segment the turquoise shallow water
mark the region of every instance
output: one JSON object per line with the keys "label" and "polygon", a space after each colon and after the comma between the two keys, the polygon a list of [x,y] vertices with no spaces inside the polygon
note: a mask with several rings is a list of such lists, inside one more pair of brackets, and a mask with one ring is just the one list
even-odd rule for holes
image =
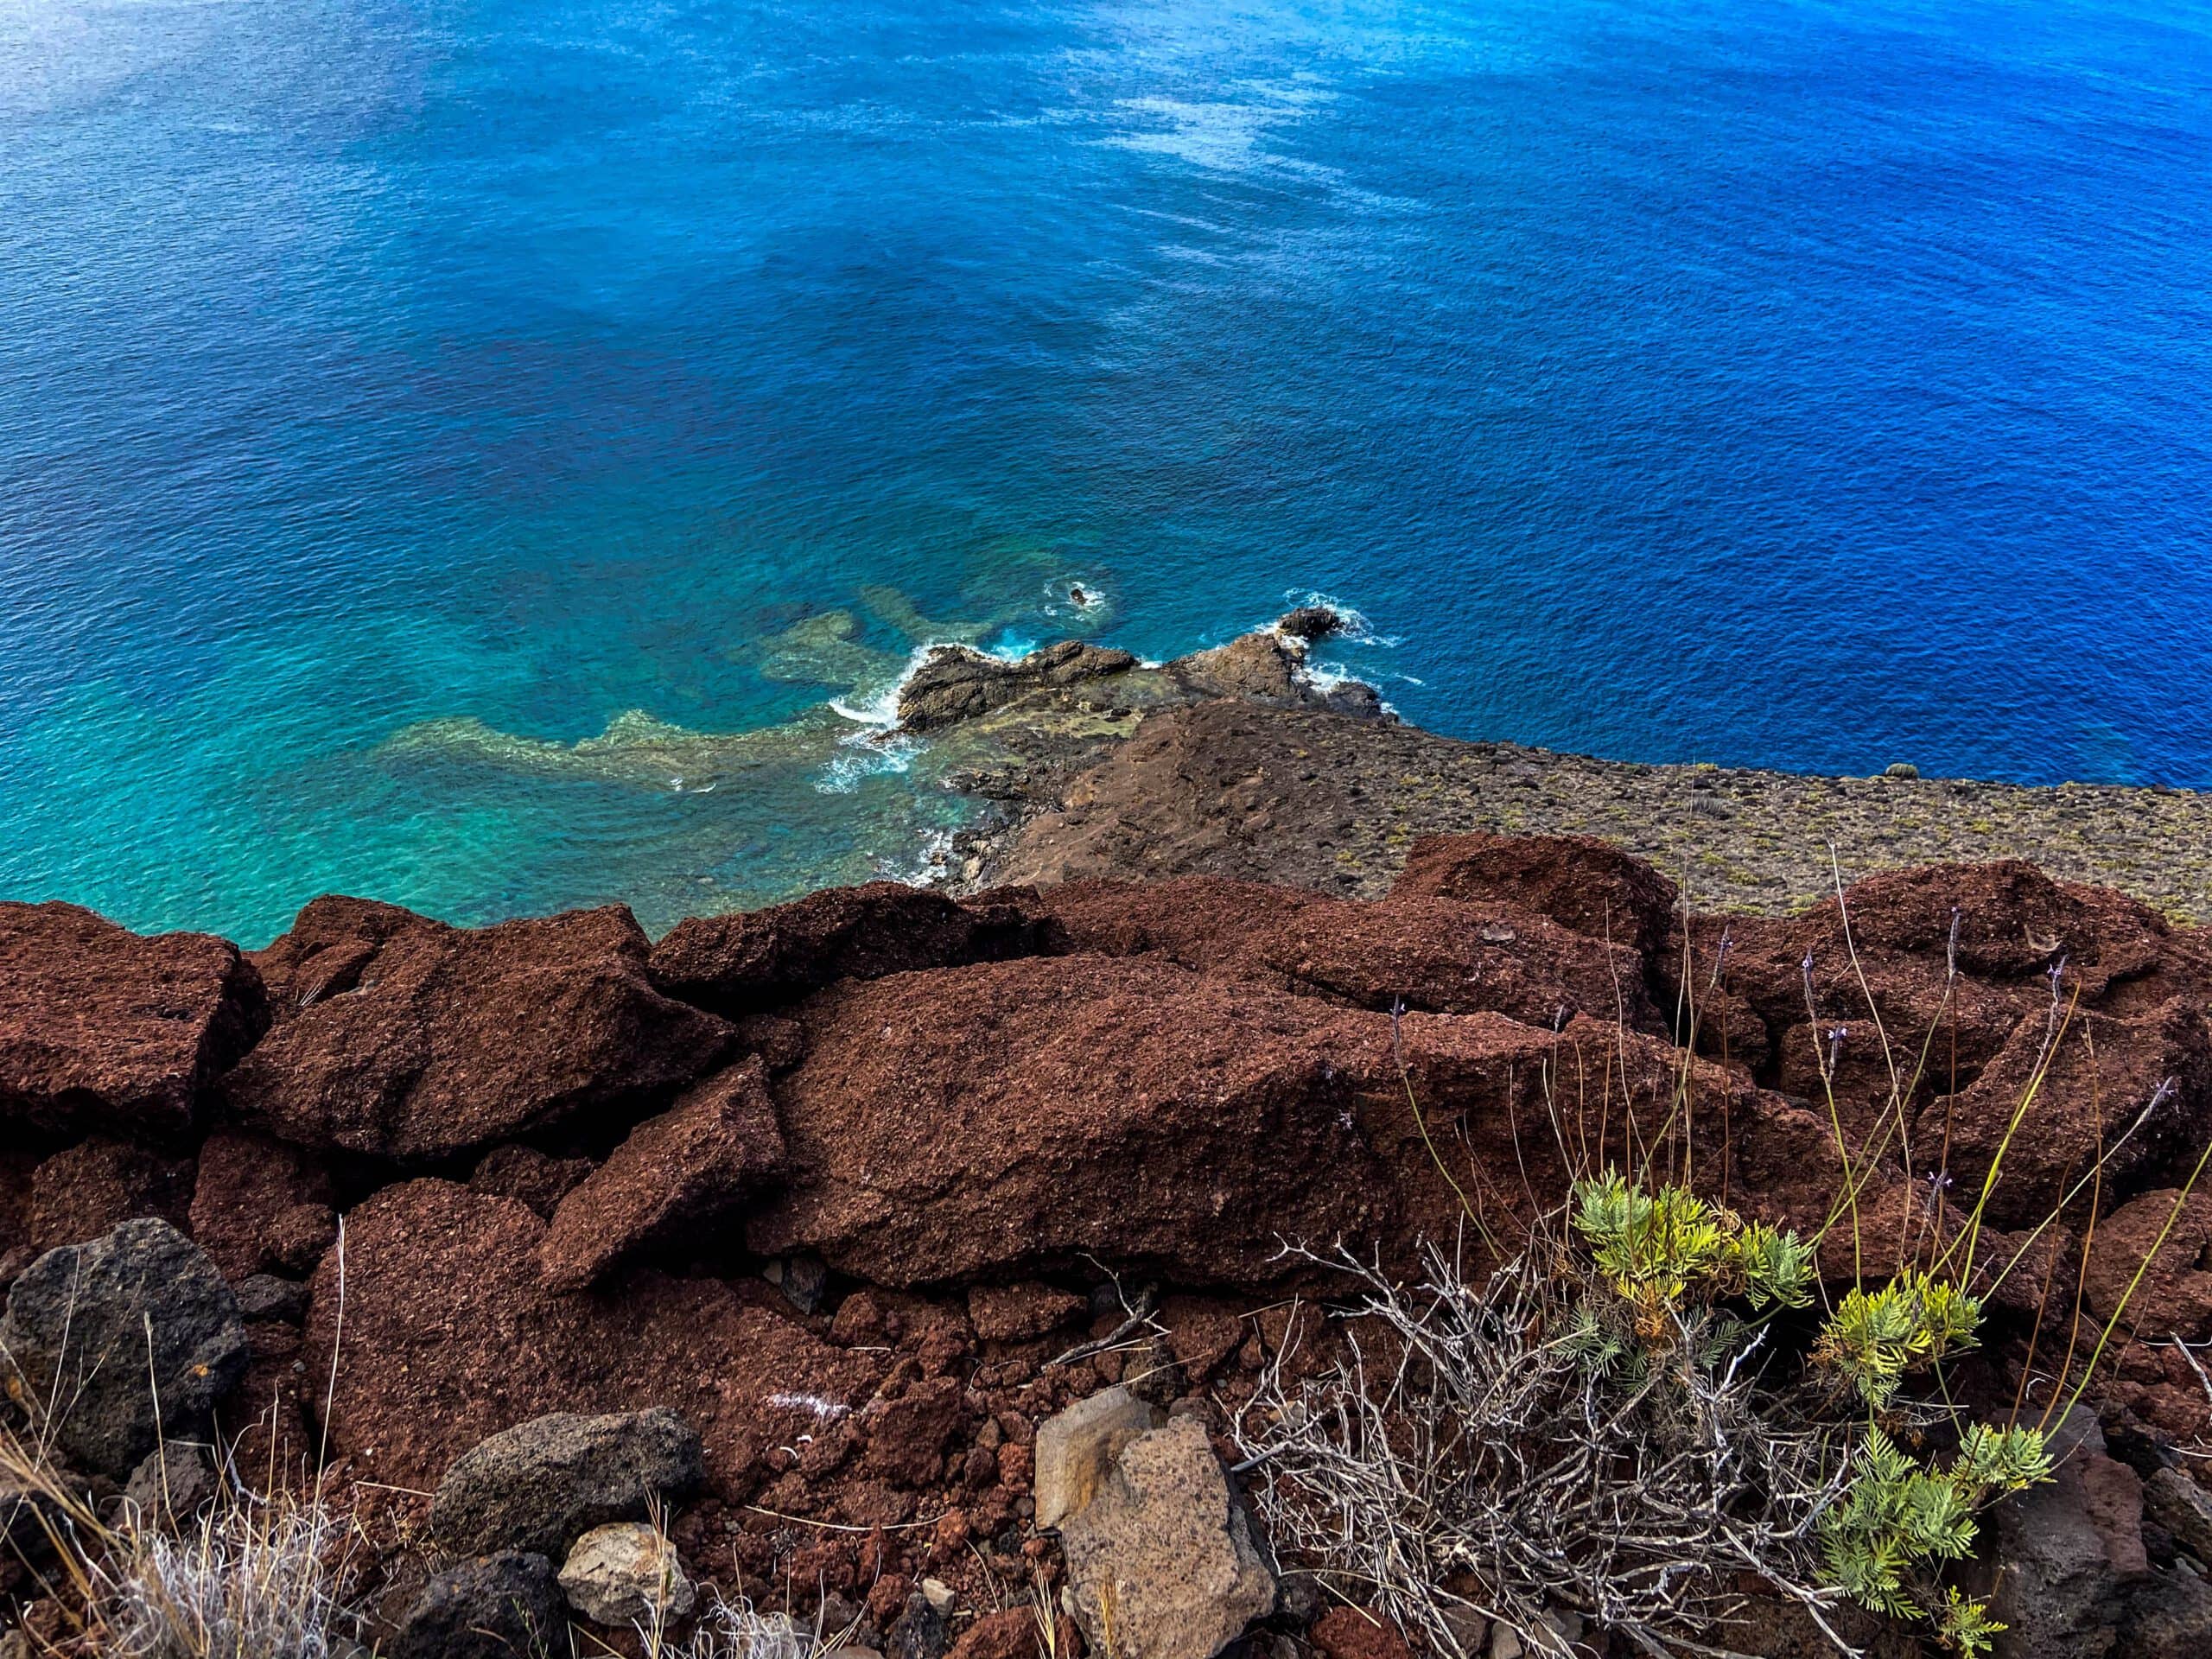
{"label": "turquoise shallow water", "polygon": [[[962,636],[1006,649],[1064,631],[1071,579],[1108,596],[1092,632],[1157,656],[1221,639],[1317,590],[1358,605],[1378,636],[1339,655],[1424,725],[1618,755],[1868,772],[1896,759],[1974,776],[2211,783],[2212,21],[2200,6],[1706,3],[639,4],[632,0],[0,0],[0,894],[85,901],[138,926],[202,925],[259,942],[317,891],[363,891],[466,921],[623,898],[649,922],[913,864],[951,807],[912,772],[861,766],[824,702],[863,702],[918,639]],[[582,769],[498,738],[574,744],[629,710],[696,731],[821,724],[705,789],[619,741]]]}

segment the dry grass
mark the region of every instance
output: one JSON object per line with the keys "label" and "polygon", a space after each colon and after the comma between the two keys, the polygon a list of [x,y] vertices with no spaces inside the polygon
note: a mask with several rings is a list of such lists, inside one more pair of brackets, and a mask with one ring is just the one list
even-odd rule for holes
{"label": "dry grass", "polygon": [[[1508,1626],[1536,1654],[1565,1655],[1569,1648],[1552,1616],[1564,1610],[1624,1633],[1651,1652],[1719,1652],[1708,1640],[1740,1611],[1739,1575],[1754,1573],[1818,1618],[1838,1597],[1819,1580],[1817,1523],[1849,1482],[1843,1443],[1798,1400],[1762,1385],[1763,1333],[1693,1324],[1680,1330],[1683,1363],[1630,1376],[1597,1363],[1577,1336],[1577,1310],[1599,1292],[1548,1239],[1473,1287],[1440,1250],[1427,1250],[1425,1282],[1411,1290],[1347,1255],[1333,1259],[1360,1294],[1344,1318],[1345,1357],[1324,1375],[1293,1384],[1279,1355],[1236,1430],[1254,1482],[1254,1503],[1279,1549],[1314,1567],[1325,1589],[1388,1616],[1434,1652],[1467,1659],[1485,1619]],[[1700,1364],[1687,1361],[1697,1344],[1720,1345]]]}
{"label": "dry grass", "polygon": [[126,1501],[96,1509],[80,1484],[59,1471],[38,1440],[0,1431],[0,1476],[24,1492],[43,1551],[25,1551],[23,1563],[67,1612],[66,1629],[31,1637],[33,1654],[59,1659],[335,1659],[357,1652],[359,1622],[350,1604],[355,1538],[350,1523],[313,1492],[256,1494],[227,1466],[213,1501],[175,1526]]}

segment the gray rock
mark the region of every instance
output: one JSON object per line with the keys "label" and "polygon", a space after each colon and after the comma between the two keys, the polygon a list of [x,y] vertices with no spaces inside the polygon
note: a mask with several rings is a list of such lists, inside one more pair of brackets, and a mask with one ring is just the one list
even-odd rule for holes
{"label": "gray rock", "polygon": [[433,1534],[453,1548],[476,1550],[517,1549],[563,1558],[573,1541],[594,1526],[645,1518],[653,1501],[677,1502],[696,1490],[703,1474],[700,1439],[671,1409],[658,1407],[639,1412],[599,1415],[552,1414],[493,1434],[457,1459],[441,1481],[433,1499]]}
{"label": "gray rock", "polygon": [[2148,1565],[2141,1534],[2142,1486],[2134,1471],[2109,1457],[2094,1412],[2077,1405],[2051,1433],[2049,1446],[2056,1466],[2053,1479],[2002,1502],[1991,1514],[1993,1556],[1999,1570],[1989,1609],[2009,1627],[1994,1643],[1999,1659],[2108,1659],[2114,1652],[2128,1585],[2145,1577]]}
{"label": "gray rock", "polygon": [[566,1650],[565,1621],[551,1564],[542,1554],[511,1551],[459,1561],[435,1575],[401,1624],[390,1649],[391,1659],[531,1659]]}
{"label": "gray rock", "polygon": [[1094,1649],[1111,1650],[1118,1659],[1211,1659],[1274,1607],[1276,1583],[1200,1420],[1184,1416],[1126,1443],[1090,1503],[1062,1522],[1061,1535],[1077,1618]]}
{"label": "gray rock", "polygon": [[305,1283],[270,1274],[255,1274],[242,1281],[235,1289],[242,1316],[248,1319],[264,1319],[297,1324],[305,1319],[309,1295]]}
{"label": "gray rock", "polygon": [[821,1310],[826,1293],[828,1282],[828,1268],[819,1255],[803,1251],[785,1260],[779,1286],[788,1300],[801,1313],[810,1315]]}
{"label": "gray rock", "polygon": [[1284,635],[1308,642],[1315,642],[1339,632],[1345,626],[1344,620],[1339,613],[1328,607],[1314,605],[1301,607],[1285,614],[1275,624],[1276,630]]}
{"label": "gray rock", "polygon": [[2180,1656],[2202,1654],[2212,1639],[2212,1587],[2192,1573],[2177,1571],[2161,1574],[2140,1586],[2133,1595],[2117,1635],[2113,1659],[2179,1659]]}
{"label": "gray rock", "polygon": [[903,1613],[886,1635],[885,1659],[941,1659],[951,1645],[949,1622],[931,1603],[927,1597],[918,1591],[909,1595]]}
{"label": "gray rock", "polygon": [[30,1400],[69,1402],[54,1432],[63,1452],[79,1465],[118,1479],[124,1478],[162,1440],[206,1438],[215,1405],[240,1381],[251,1356],[236,1297],[210,1260],[165,1220],[142,1218],[124,1222],[99,1239],[49,1251],[37,1259],[11,1288],[0,1326],[0,1380]]}
{"label": "gray rock", "polygon": [[2180,1547],[2202,1562],[2212,1563],[2212,1496],[2181,1471],[2163,1467],[2156,1470],[2144,1485],[2145,1514],[2165,1529]]}
{"label": "gray rock", "polygon": [[934,730],[978,716],[1038,690],[1075,684],[1084,680],[1125,672],[1139,661],[1129,652],[1068,640],[1049,645],[1011,664],[966,646],[946,645],[935,648],[910,675],[899,690],[898,709],[900,724],[911,732]]}
{"label": "gray rock", "polygon": [[215,1499],[219,1489],[213,1459],[206,1446],[174,1441],[150,1454],[133,1471],[124,1494],[141,1516],[188,1521]]}
{"label": "gray rock", "polygon": [[1121,1451],[1133,1440],[1157,1427],[1161,1419],[1154,1408],[1116,1385],[1078,1402],[1046,1420],[1036,1431],[1033,1478],[1038,1528],[1053,1529],[1089,1503]]}
{"label": "gray rock", "polygon": [[626,1522],[594,1528],[577,1540],[558,1576],[559,1586],[570,1607],[593,1623],[619,1628],[636,1624],[679,1620],[690,1614],[696,1593],[671,1541],[650,1522]]}

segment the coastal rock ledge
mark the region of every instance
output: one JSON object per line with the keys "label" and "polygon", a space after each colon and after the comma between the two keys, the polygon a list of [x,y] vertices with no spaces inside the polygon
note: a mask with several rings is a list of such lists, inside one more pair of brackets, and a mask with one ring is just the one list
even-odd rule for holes
{"label": "coastal rock ledge", "polygon": [[[1595,837],[1467,833],[1412,839],[1389,885],[1366,895],[1208,874],[1002,886],[961,897],[881,882],[685,925],[654,944],[619,907],[467,931],[358,899],[318,899],[264,951],[188,934],[143,939],[67,905],[0,905],[0,1278],[14,1331],[47,1332],[67,1263],[156,1260],[168,1267],[85,1274],[74,1328],[216,1352],[162,1399],[179,1425],[349,1495],[374,1640],[423,1651],[477,1582],[526,1585],[532,1622],[632,1601],[577,1591],[581,1541],[597,1527],[687,1586],[762,1584],[878,1653],[1015,1659],[1107,1643],[1203,1659],[1254,1624],[1255,1653],[1404,1654],[1385,1629],[1333,1613],[1244,1506],[1229,1428],[1270,1369],[1306,1375],[1342,1351],[1307,1243],[1410,1274],[1424,1240],[1458,1245],[1471,1272],[1514,1244],[1579,1170],[1660,1147],[1745,1217],[1817,1230],[1846,1180],[1837,1136],[1863,1154],[1900,1118],[1916,1151],[1866,1156],[1856,1203],[1874,1217],[1936,1215],[2005,1157],[2012,1173],[1982,1224],[2027,1269],[1980,1281],[1988,1321],[1965,1389],[2001,1402],[2067,1340],[2053,1284],[2083,1286],[2087,1319],[2115,1326],[2079,1426],[2080,1470],[1993,1529],[2022,1625],[2007,1649],[2145,1656],[2212,1634],[2204,1459],[2212,1404],[2190,1344],[2212,1338],[2212,1198],[2178,1203],[2212,1132],[2212,942],[2146,903],[2013,861],[1888,870],[1792,916],[1704,913],[1660,870]],[[0,1629],[49,1616],[29,1545],[0,1575]],[[118,1491],[151,1428],[83,1446],[86,1478]],[[25,1344],[5,1408],[20,1430],[55,1364]],[[1787,1609],[1755,1599],[1764,1653],[1818,1652]],[[455,1497],[492,1469],[525,1527]],[[969,703],[996,693],[949,672],[936,683]],[[2122,1313],[2136,1259],[2171,1230]],[[652,1466],[614,1466],[647,1428]]]}

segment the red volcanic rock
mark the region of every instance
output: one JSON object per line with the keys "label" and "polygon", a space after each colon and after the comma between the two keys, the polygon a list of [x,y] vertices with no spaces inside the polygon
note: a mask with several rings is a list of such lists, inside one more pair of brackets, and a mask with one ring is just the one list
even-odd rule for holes
{"label": "red volcanic rock", "polygon": [[709,1231],[736,1206],[745,1192],[781,1167],[785,1143],[766,1087],[765,1065],[756,1056],[728,1068],[686,1091],[671,1110],[639,1126],[601,1166],[561,1199],[538,1255],[547,1284],[556,1289],[582,1289],[639,1249],[696,1229]]}
{"label": "red volcanic rock", "polygon": [[2200,1008],[2212,990],[2212,952],[2197,935],[2173,933],[2155,912],[2119,894],[2056,882],[2024,863],[1924,867],[1873,876],[1802,917],[1787,919],[1697,918],[1678,931],[1659,961],[1662,998],[1696,1012],[1698,1052],[1743,1058],[1761,1082],[1826,1109],[1830,1093],[1847,1130],[1861,1141],[1911,1130],[1915,1168],[1931,1167],[1950,1146],[1954,1181],[1980,1181],[2048,1041],[2057,1041],[2053,1064],[2007,1160],[1992,1217],[2001,1224],[2032,1224],[2087,1171],[2101,1113],[2109,1145],[2169,1077],[2175,1084],[2158,1116],[2133,1134],[2107,1170],[2107,1192],[2181,1174],[2176,1163],[2212,1122],[2212,1077]]}
{"label": "red volcanic rock", "polygon": [[950,1650],[950,1659],[1033,1659],[1039,1649],[1037,1615],[1031,1608],[1018,1606],[983,1614],[961,1633]]}
{"label": "red volcanic rock", "polygon": [[1616,941],[1643,956],[1653,955],[1665,942],[1671,929],[1678,890],[1649,865],[1596,837],[1560,835],[1512,836],[1482,832],[1421,837],[1414,842],[1391,895],[1476,901],[1501,900],[1549,917],[1563,926],[1590,938]]}
{"label": "red volcanic rock", "polygon": [[1393,1624],[1387,1619],[1344,1605],[1332,1607],[1315,1622],[1311,1632],[1312,1643],[1327,1659],[1410,1659],[1410,1651]]}
{"label": "red volcanic rock", "polygon": [[77,906],[0,904],[0,1123],[65,1133],[105,1128],[124,1135],[180,1135],[190,1128],[204,1086],[257,1038],[266,1018],[260,982],[233,945],[206,935],[183,933],[139,937]]}
{"label": "red volcanic rock", "polygon": [[[1843,905],[1859,950],[1946,959],[1956,917],[1959,971],[1975,977],[2001,981],[2037,977],[2063,957],[2089,985],[2085,994],[2094,1001],[2109,983],[2153,972],[2167,947],[2171,931],[2154,910],[2117,892],[2060,883],[2025,861],[2009,860],[1984,863],[1931,865],[1878,874],[1847,887]],[[1836,901],[1831,899],[1803,918],[1814,931],[1841,944]]]}
{"label": "red volcanic rock", "polygon": [[2148,1192],[2101,1220],[2089,1252],[2082,1286],[2088,1309],[2101,1323],[2124,1311],[2124,1327],[2151,1341],[2175,1336],[2194,1342],[2212,1334],[2212,1272],[2205,1265],[2206,1252],[2212,1249],[2212,1192],[2195,1191],[2184,1200],[2177,1189]]}
{"label": "red volcanic rock", "polygon": [[1035,954],[1040,944],[1039,926],[1012,905],[989,903],[964,906],[939,893],[881,880],[853,888],[827,890],[763,911],[686,919],[655,947],[651,964],[655,982],[672,995],[733,1017],[791,999],[842,979],[872,979],[894,973]]}
{"label": "red volcanic rock", "polygon": [[1088,1306],[1086,1299],[1033,1281],[1007,1286],[976,1286],[970,1288],[967,1300],[970,1324],[977,1339],[987,1341],[1021,1341],[1043,1337],[1077,1317]]}
{"label": "red volcanic rock", "polygon": [[2197,1006],[2178,1000],[2128,1018],[2053,1009],[2050,1019],[2025,1019],[1973,1084],[1953,1099],[1936,1101],[1922,1113],[1917,1137],[1926,1162],[1946,1143],[1955,1187],[1977,1193],[2003,1147],[1987,1214],[1996,1226],[2033,1226],[2069,1198],[2087,1203],[2088,1176],[2101,1156],[2105,1193],[2126,1192],[2141,1185],[2139,1175],[2193,1162],[2204,1127],[2204,1103],[2212,1086],[2212,1033]]}
{"label": "red volcanic rock", "polygon": [[333,893],[315,899],[298,913],[290,931],[251,957],[265,986],[273,1016],[283,1019],[320,1001],[356,989],[366,969],[386,943],[403,933],[435,937],[445,925],[395,905]]}
{"label": "red volcanic rock", "polygon": [[1655,1026],[1643,962],[1625,943],[1611,947],[1503,898],[1485,897],[1476,903],[1418,895],[1366,904],[1256,883],[1197,875],[1154,883],[1081,880],[1020,899],[1064,929],[1069,950],[1119,956],[1154,954],[1211,976],[1250,981],[1383,1012],[1395,1006],[1440,1013],[1501,1012],[1529,1024],[1554,1027],[1580,1012],[1611,1020],[1623,1012],[1640,1029]]}
{"label": "red volcanic rock", "polygon": [[[492,1433],[551,1412],[606,1413],[667,1405],[702,1435],[710,1486],[727,1501],[749,1494],[760,1475],[759,1459],[854,1409],[881,1377],[873,1358],[827,1346],[790,1317],[728,1283],[637,1274],[615,1297],[550,1293],[539,1280],[535,1255],[546,1228],[524,1205],[434,1179],[389,1187],[348,1213],[342,1350],[328,1425],[333,1454],[350,1457],[368,1478],[430,1491],[454,1459]],[[306,1351],[309,1376],[327,1376],[338,1324],[337,1262],[333,1255],[316,1272]]]}
{"label": "red volcanic rock", "polygon": [[[1457,1189],[1502,1215],[1560,1191],[1560,1147],[1598,1162],[1620,1156],[1631,1116],[1649,1138],[1673,1116],[1675,1054],[1662,1044],[1583,1019],[1554,1034],[1493,1014],[1406,1016],[1402,1080],[1389,1017],[1198,976],[1162,962],[1077,957],[984,965],[836,988],[804,1006],[810,1054],[779,1086],[790,1154],[788,1183],[751,1216],[747,1240],[763,1254],[812,1248],[835,1268],[881,1284],[909,1285],[1017,1271],[1083,1255],[1152,1263],[1186,1282],[1252,1285],[1280,1280],[1279,1242],[1452,1237],[1463,1220]],[[1823,1132],[1809,1116],[1703,1065],[1693,1071],[1706,1135],[1732,1121],[1745,1167],[1763,1160],[1777,1201],[1834,1190]]]}
{"label": "red volcanic rock", "polygon": [[543,1218],[550,1219],[562,1199],[592,1173],[595,1164],[588,1158],[556,1158],[527,1146],[508,1145],[494,1148],[479,1161],[467,1185],[480,1193],[518,1198]]}
{"label": "red volcanic rock", "polygon": [[329,1216],[334,1194],[328,1175],[317,1160],[300,1150],[258,1135],[225,1130],[210,1136],[202,1145],[190,1212],[193,1238],[233,1284],[254,1274],[286,1267],[306,1222],[290,1212],[303,1206]]}
{"label": "red volcanic rock", "polygon": [[699,1075],[722,1052],[731,1035],[725,1023],[659,993],[646,978],[647,941],[626,908],[613,906],[467,931],[354,900],[316,900],[303,912],[298,927],[265,955],[283,989],[284,1019],[226,1082],[227,1099],[245,1119],[292,1142],[406,1160],[434,1159],[592,1114],[625,1109]]}
{"label": "red volcanic rock", "polygon": [[37,1251],[95,1240],[124,1220],[151,1216],[181,1226],[193,1190],[194,1160],[169,1158],[146,1148],[100,1135],[48,1158],[37,1166],[30,1185],[29,1240]]}

